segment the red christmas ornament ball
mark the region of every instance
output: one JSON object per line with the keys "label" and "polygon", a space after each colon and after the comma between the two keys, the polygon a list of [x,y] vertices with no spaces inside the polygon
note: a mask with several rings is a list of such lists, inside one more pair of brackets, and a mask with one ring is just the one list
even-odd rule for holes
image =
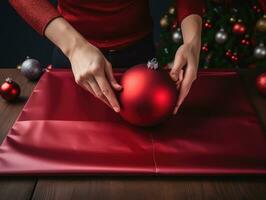
{"label": "red christmas ornament ball", "polygon": [[206,43],[201,47],[203,48],[201,48],[203,52],[208,52],[209,51],[209,47],[207,43]]}
{"label": "red christmas ornament ball", "polygon": [[232,57],[233,53],[230,49],[226,51],[226,56],[230,58],[231,60],[231,55]]}
{"label": "red christmas ornament ball", "polygon": [[262,11],[259,6],[255,5],[251,8],[257,13],[260,13]]}
{"label": "red christmas ornament ball", "polygon": [[4,83],[0,86],[0,94],[4,100],[5,99],[7,101],[13,101],[18,98],[18,97],[20,94],[20,89],[19,85],[10,78],[7,78]]}
{"label": "red christmas ornament ball", "polygon": [[212,28],[212,24],[210,20],[207,20],[204,24],[204,28],[207,29],[211,29]]}
{"label": "red christmas ornament ball", "polygon": [[256,78],[256,85],[258,90],[261,94],[266,96],[266,72],[265,72],[261,74]]}
{"label": "red christmas ornament ball", "polygon": [[237,54],[235,52],[231,57],[231,61],[234,62],[238,62],[239,58]]}
{"label": "red christmas ornament ball", "polygon": [[233,27],[232,31],[236,34],[239,35],[245,34],[246,32],[246,27],[243,23],[239,22],[238,22],[234,24]]}
{"label": "red christmas ornament ball", "polygon": [[123,89],[121,93],[119,93],[119,99],[121,107],[120,113],[123,119],[135,125],[142,126],[152,126],[157,124],[163,121],[172,115],[174,109],[177,101],[178,93],[175,83],[171,79],[167,71],[162,69],[149,69],[144,63],[139,65],[135,66],[126,71],[122,77],[121,82]]}
{"label": "red christmas ornament ball", "polygon": [[179,21],[175,20],[172,25],[172,29],[175,30],[178,26],[178,22]]}
{"label": "red christmas ornament ball", "polygon": [[249,40],[245,38],[241,40],[241,44],[244,46],[249,46],[251,42],[249,41],[251,40]]}

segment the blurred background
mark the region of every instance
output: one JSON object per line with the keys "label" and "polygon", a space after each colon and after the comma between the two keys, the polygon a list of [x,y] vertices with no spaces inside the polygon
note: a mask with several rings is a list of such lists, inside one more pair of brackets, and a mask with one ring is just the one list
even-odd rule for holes
{"label": "blurred background", "polygon": [[[266,0],[247,0],[245,1],[235,0],[229,5],[222,0],[205,0],[206,6],[203,17],[202,50],[201,48],[200,67],[203,68],[266,68],[266,17],[265,10]],[[26,59],[26,55],[37,59],[45,66],[50,63],[53,46],[49,41],[38,34],[27,24],[21,18],[9,4],[7,0],[0,0],[0,25],[1,29],[0,34],[0,68],[15,67]],[[173,60],[176,50],[182,43],[182,36],[180,28],[175,19],[175,0],[168,0],[160,1],[150,0],[150,11],[154,21],[154,36],[157,48],[157,56],[161,65],[165,65]],[[56,7],[56,0],[51,1]]]}
{"label": "blurred background", "polygon": [[[266,66],[266,0],[205,0],[205,9],[203,13],[202,40],[202,44],[199,67],[202,68],[259,68],[265,70]],[[173,0],[173,4],[165,12],[160,21],[161,29],[161,36],[157,47],[158,55],[161,65],[165,65],[173,60],[176,51],[181,44],[182,46],[182,36],[176,20],[175,5]]]}

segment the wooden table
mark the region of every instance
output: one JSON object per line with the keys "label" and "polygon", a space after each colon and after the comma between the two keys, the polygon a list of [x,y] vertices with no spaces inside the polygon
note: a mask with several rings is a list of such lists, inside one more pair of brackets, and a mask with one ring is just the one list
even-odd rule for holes
{"label": "wooden table", "polygon": [[[121,199],[125,200],[150,199],[154,200],[161,199],[169,200],[172,199],[233,199],[231,200],[243,199],[266,200],[266,176],[232,176],[214,177],[196,176],[160,177],[121,177],[81,176],[77,177],[71,176],[61,176],[59,177],[0,177],[0,199],[7,200],[11,199],[13,200],[17,199],[21,200],[28,199],[56,199],[60,200],[71,199]],[[27,100],[35,84],[26,80],[16,69],[0,69],[0,81],[4,81],[5,77],[10,77],[17,81],[20,85],[22,90],[22,97],[18,102],[10,104],[0,98],[0,143],[2,142]],[[241,76],[245,87],[253,105],[257,112],[266,134],[266,98],[261,97],[256,91],[254,83],[255,71],[250,70],[241,72]]]}

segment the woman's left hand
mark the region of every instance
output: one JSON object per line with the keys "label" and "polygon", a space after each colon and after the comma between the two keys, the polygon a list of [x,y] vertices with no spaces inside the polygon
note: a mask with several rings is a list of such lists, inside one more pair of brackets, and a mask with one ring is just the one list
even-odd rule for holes
{"label": "woman's left hand", "polygon": [[201,45],[201,34],[202,20],[199,15],[192,14],[186,17],[182,20],[181,27],[182,32],[183,36],[183,40],[184,44],[180,46],[175,55],[173,66],[170,72],[170,76],[176,83],[177,87],[180,91],[176,106],[174,110],[173,114],[176,114],[180,106],[188,94],[191,87],[197,76],[197,72],[199,61],[199,57]]}
{"label": "woman's left hand", "polygon": [[174,110],[173,114],[176,114],[180,106],[188,94],[193,82],[196,80],[199,60],[200,46],[200,38],[199,40],[195,39],[197,40],[192,41],[189,43],[184,43],[184,44],[180,46],[175,55],[174,63],[170,73],[171,78],[176,82],[177,89],[179,89],[180,90],[179,95],[176,106]]}

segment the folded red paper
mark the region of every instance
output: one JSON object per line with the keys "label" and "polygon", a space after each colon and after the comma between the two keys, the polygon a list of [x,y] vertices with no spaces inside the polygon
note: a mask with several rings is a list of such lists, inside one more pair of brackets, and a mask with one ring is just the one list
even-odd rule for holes
{"label": "folded red paper", "polygon": [[[266,174],[266,143],[265,136],[259,124],[257,117],[250,104],[243,89],[237,72],[231,71],[200,71],[197,80],[194,84],[188,97],[177,115],[160,125],[152,128],[135,127],[126,122],[114,111],[84,90],[75,84],[73,76],[70,70],[52,70],[44,74],[38,83],[20,115],[0,147],[0,175],[46,175],[69,174],[164,174],[173,175],[196,174],[208,174],[212,175],[227,174]],[[121,77],[122,73],[118,71],[114,74],[117,78]]]}

